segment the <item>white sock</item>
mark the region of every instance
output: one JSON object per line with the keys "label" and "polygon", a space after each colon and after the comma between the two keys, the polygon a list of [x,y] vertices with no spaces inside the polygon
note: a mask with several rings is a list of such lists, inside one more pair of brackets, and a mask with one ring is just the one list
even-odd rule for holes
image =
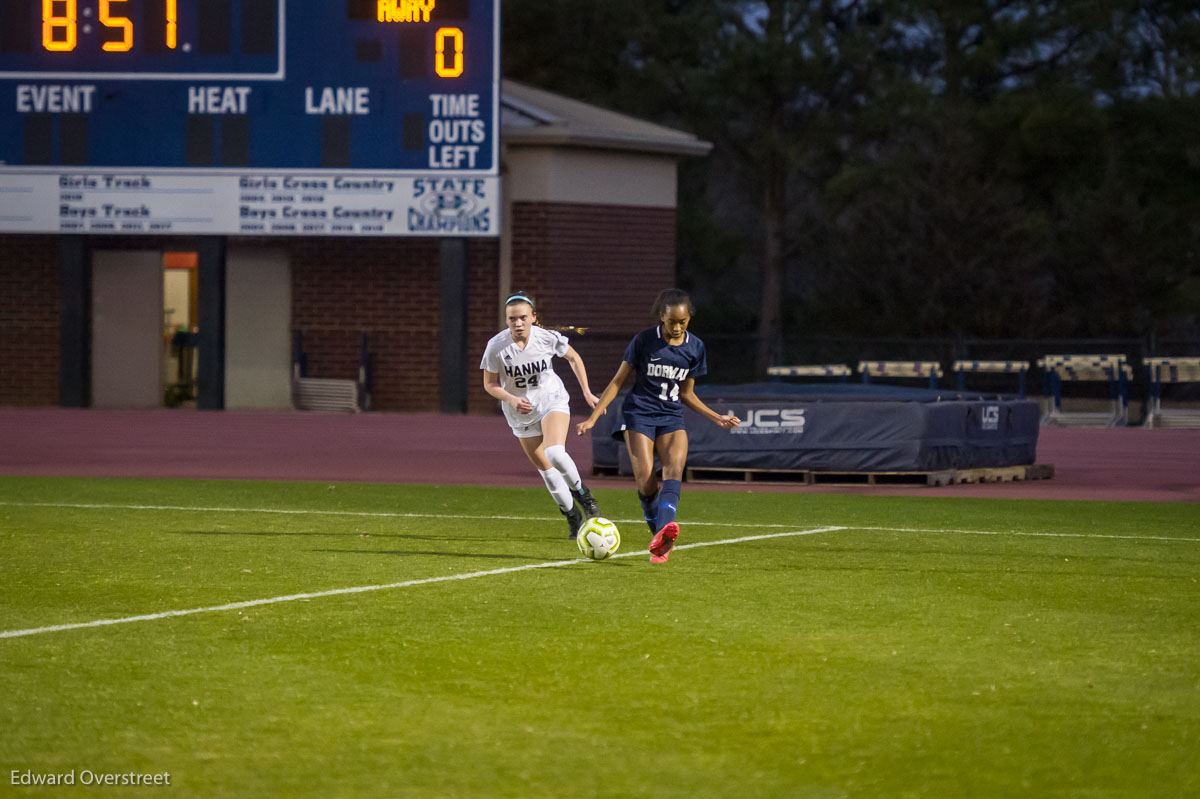
{"label": "white sock", "polygon": [[567,512],[573,507],[574,500],[567,484],[558,470],[553,468],[546,470],[539,470],[549,492],[562,511]]}
{"label": "white sock", "polygon": [[565,478],[570,487],[577,491],[581,489],[582,484],[580,475],[575,463],[566,451],[565,446],[559,445],[545,448],[544,452],[548,460]]}

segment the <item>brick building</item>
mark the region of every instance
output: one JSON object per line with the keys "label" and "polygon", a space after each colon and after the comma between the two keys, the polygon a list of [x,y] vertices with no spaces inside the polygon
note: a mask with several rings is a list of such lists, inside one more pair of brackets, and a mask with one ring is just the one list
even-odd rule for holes
{"label": "brick building", "polygon": [[[0,405],[150,408],[164,403],[164,390],[177,370],[165,319],[189,304],[186,325],[196,328],[195,364],[197,404],[203,408],[287,408],[293,401],[293,363],[302,353],[307,377],[355,380],[365,339],[371,368],[371,409],[393,411],[493,412],[477,369],[483,345],[502,325],[500,301],[518,288],[536,296],[544,324],[586,328],[572,343],[585,356],[596,393],[612,374],[627,338],[650,323],[649,307],[657,290],[674,282],[677,159],[705,155],[710,146],[690,135],[504,80],[501,99],[502,234],[496,239],[0,235]],[[183,286],[180,301],[169,300],[173,285]]]}

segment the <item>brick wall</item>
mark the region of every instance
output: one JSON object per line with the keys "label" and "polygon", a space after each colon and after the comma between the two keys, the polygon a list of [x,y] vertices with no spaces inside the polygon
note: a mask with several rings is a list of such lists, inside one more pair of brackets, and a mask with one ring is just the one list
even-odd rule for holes
{"label": "brick wall", "polygon": [[[437,411],[440,405],[438,391],[439,350],[437,341],[440,253],[439,241],[422,239],[348,240],[308,239],[290,244],[293,280],[293,327],[303,330],[309,376],[353,379],[356,375],[361,332],[368,331],[374,371],[373,409],[384,411]],[[567,204],[519,203],[514,209],[513,288],[530,291],[537,299],[544,324],[589,327],[585,336],[568,335],[587,363],[592,391],[599,393],[614,373],[630,336],[653,323],[649,309],[659,290],[674,284],[674,210]],[[487,341],[501,328],[498,294],[498,241],[473,239],[468,246],[468,412],[498,413],[498,404],[484,392],[477,367]],[[555,365],[571,392],[573,410],[580,414],[585,408],[570,368],[558,361]]]}
{"label": "brick wall", "polygon": [[[372,409],[387,411],[436,411],[440,408],[438,319],[440,296],[440,242],[435,239],[308,239],[290,244],[292,275],[292,327],[302,331],[309,377],[353,379],[357,376],[362,332],[368,334],[373,371]],[[478,363],[475,342],[494,333],[498,243],[493,240],[472,240],[468,246],[469,303],[468,316],[468,369]],[[470,374],[468,409],[477,412],[486,411],[492,401]]]}
{"label": "brick wall", "polygon": [[499,275],[499,259],[498,241],[491,241],[487,250],[474,242],[470,245],[468,261],[468,325],[466,366],[469,371],[467,379],[468,393],[468,413],[499,413],[497,402],[482,389],[482,373],[478,369],[486,343],[498,331],[497,322],[499,315],[497,307]]}
{"label": "brick wall", "polygon": [[[569,334],[572,345],[586,362],[591,391],[599,395],[617,369],[626,345],[633,335],[654,323],[651,310],[655,298],[661,290],[675,285],[675,209],[576,204],[517,203],[513,210],[513,289],[529,292],[537,300],[540,320],[546,326],[568,325],[588,328],[584,336]],[[580,414],[586,410],[573,375],[564,363],[556,361],[556,367],[571,393],[573,413]]]}
{"label": "brick wall", "polygon": [[[440,244],[437,239],[234,239],[229,244],[287,249],[292,267],[292,328],[302,330],[310,377],[356,378],[362,332],[368,333],[373,362],[373,409],[384,411],[436,411],[440,408],[438,327]],[[659,290],[674,284],[674,210],[571,204],[519,203],[514,207],[513,287],[534,294],[544,324],[588,327],[586,335],[567,334],[586,362],[592,390],[599,394],[616,369],[631,335],[653,323],[649,309]],[[60,282],[56,236],[0,236],[0,405],[53,405],[59,402]],[[477,367],[488,339],[500,329],[498,240],[478,239],[468,245],[468,412],[498,413],[498,404],[484,392]],[[576,414],[586,410],[569,367],[558,361],[557,368],[571,392]],[[169,247],[173,242],[145,237],[134,241],[105,239],[105,246]]]}
{"label": "brick wall", "polygon": [[60,322],[60,286],[58,240],[52,236],[28,236],[0,235],[0,405],[31,406],[59,404]]}

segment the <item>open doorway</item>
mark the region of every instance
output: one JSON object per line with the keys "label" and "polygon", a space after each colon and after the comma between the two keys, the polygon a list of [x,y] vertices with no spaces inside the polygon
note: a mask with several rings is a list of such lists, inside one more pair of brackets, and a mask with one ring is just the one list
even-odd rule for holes
{"label": "open doorway", "polygon": [[197,392],[198,286],[198,254],[194,252],[167,251],[162,253],[163,296],[162,300],[164,373],[163,404],[169,407],[195,407]]}
{"label": "open doorway", "polygon": [[[91,250],[91,329],[89,357],[79,357],[90,373],[91,405],[98,408],[177,407],[291,409],[292,350],[290,257],[285,249],[233,248],[227,252],[208,253],[203,245],[196,249]],[[221,329],[201,329],[215,318]],[[201,345],[208,360],[200,364]]]}
{"label": "open doorway", "polygon": [[92,252],[91,343],[91,405],[98,408],[194,407],[197,391],[197,334],[198,304],[197,253],[150,250],[100,250]]}

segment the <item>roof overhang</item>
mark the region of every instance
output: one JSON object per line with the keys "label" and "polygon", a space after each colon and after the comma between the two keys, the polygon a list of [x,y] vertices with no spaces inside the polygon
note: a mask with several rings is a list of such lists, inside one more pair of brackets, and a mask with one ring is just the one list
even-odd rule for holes
{"label": "roof overhang", "polygon": [[501,136],[505,146],[552,147],[566,147],[615,150],[679,157],[695,157],[708,155],[713,145],[691,134],[635,118],[508,80],[503,80],[501,94]]}

